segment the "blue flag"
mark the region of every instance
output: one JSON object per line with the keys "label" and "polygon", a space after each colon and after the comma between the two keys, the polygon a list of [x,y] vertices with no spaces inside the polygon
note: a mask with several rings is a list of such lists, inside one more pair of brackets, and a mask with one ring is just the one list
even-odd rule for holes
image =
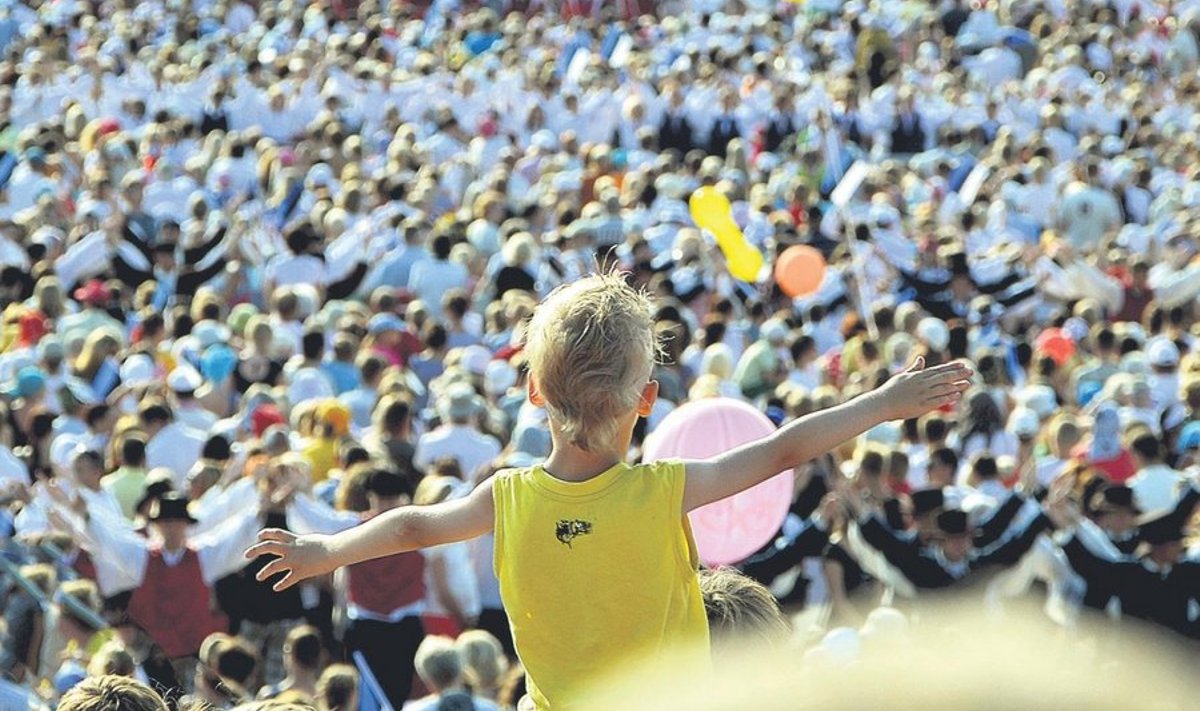
{"label": "blue flag", "polygon": [[359,711],[394,711],[377,680],[361,652],[355,651],[352,656],[354,664],[358,671],[360,677],[359,700]]}

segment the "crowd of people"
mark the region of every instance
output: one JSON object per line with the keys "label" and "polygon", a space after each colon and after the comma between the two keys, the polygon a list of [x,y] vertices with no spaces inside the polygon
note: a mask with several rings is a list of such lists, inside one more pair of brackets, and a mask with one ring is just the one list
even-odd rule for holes
{"label": "crowd of people", "polygon": [[[658,401],[634,429],[630,461],[666,415],[687,402],[722,396],[751,402],[777,425],[850,401],[922,360],[973,363],[975,388],[959,402],[919,418],[881,425],[795,470],[795,500],[778,537],[709,588],[713,630],[753,628],[765,643],[809,649],[812,664],[840,664],[879,629],[937,617],[925,604],[951,590],[978,597],[981,615],[1037,595],[1052,623],[1072,629],[1084,609],[1200,639],[1200,549],[1189,545],[1200,483],[1200,113],[1200,3],[1142,0],[1103,2],[660,2],[652,15],[633,3],[429,4],[361,2],[0,2],[0,529],[4,624],[0,631],[0,707],[49,704],[86,679],[126,674],[150,683],[170,703],[226,708],[268,697],[342,709],[387,699],[394,709],[515,707],[524,685],[495,571],[493,535],[360,563],[276,593],[243,553],[263,527],[332,534],[395,509],[461,499],[500,470],[535,466],[552,451],[546,410],[530,400],[525,332],[538,304],[558,286],[614,269],[653,299]],[[747,242],[767,257],[757,280],[734,278],[711,234],[694,225],[687,199],[700,186],[725,194]],[[818,248],[828,266],[818,290],[789,299],[772,279],[774,257],[795,244]],[[816,624],[821,634],[795,632],[775,604]],[[731,598],[757,611],[728,611]]]}

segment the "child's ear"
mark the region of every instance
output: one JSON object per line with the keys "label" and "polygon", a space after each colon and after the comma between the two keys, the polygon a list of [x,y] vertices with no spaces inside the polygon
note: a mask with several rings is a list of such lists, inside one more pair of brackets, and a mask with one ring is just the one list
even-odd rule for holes
{"label": "child's ear", "polygon": [[531,373],[528,378],[527,387],[528,398],[530,403],[538,407],[545,407],[545,401],[538,389],[535,379]]}
{"label": "child's ear", "polygon": [[657,400],[659,389],[659,384],[656,380],[651,380],[644,386],[639,403],[638,410],[638,415],[642,417],[649,417]]}

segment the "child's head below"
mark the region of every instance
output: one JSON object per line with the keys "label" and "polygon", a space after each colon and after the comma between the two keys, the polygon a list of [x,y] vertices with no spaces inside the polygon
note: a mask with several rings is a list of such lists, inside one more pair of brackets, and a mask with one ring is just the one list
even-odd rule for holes
{"label": "child's head below", "polygon": [[546,406],[557,443],[567,444],[589,452],[623,452],[629,443],[620,441],[625,431],[630,430],[638,415],[647,416],[658,391],[650,379],[656,352],[649,300],[627,284],[621,274],[612,273],[587,277],[556,289],[536,310],[529,324],[526,348],[534,403]]}

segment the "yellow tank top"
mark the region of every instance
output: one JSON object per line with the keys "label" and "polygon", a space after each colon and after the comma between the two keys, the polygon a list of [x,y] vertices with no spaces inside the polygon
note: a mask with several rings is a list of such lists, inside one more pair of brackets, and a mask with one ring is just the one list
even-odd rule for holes
{"label": "yellow tank top", "polygon": [[586,482],[563,482],[539,467],[498,473],[494,485],[495,519],[495,568],[502,598],[511,621],[515,646],[527,673],[527,688],[538,709],[567,709],[581,700],[580,695],[592,684],[624,666],[689,649],[685,664],[695,664],[700,674],[708,663],[708,628],[697,578],[698,556],[686,516],[681,515],[684,486],[684,465],[677,460],[634,466],[619,464]]}

